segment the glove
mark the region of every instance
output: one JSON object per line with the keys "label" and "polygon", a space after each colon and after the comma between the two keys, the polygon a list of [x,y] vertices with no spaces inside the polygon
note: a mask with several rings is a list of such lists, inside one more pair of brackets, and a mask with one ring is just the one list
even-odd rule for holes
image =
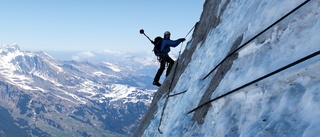
{"label": "glove", "polygon": [[183,38],[180,38],[181,42],[185,41],[187,39]]}

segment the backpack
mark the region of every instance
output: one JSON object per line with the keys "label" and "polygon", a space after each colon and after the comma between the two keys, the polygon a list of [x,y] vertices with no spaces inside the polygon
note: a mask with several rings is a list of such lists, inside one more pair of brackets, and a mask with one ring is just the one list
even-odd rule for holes
{"label": "backpack", "polygon": [[156,56],[160,56],[161,54],[161,50],[160,52],[162,43],[162,38],[159,36],[155,38],[153,44],[154,44],[154,48],[153,51]]}

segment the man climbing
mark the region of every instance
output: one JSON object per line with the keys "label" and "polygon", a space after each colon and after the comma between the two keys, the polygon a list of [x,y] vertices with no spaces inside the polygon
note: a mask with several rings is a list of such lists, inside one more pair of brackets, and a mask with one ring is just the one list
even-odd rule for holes
{"label": "man climbing", "polygon": [[161,84],[159,82],[160,78],[162,74],[165,69],[166,62],[167,63],[169,64],[166,72],[166,76],[168,76],[172,67],[174,63],[174,61],[171,57],[170,58],[168,54],[170,51],[170,47],[174,47],[178,46],[181,42],[185,41],[185,38],[181,38],[176,40],[170,40],[170,35],[171,35],[169,31],[166,31],[164,34],[164,38],[163,38],[160,50],[160,54],[158,58],[158,59],[160,63],[160,67],[157,72],[154,79],[153,84],[153,85],[157,86],[161,86]]}

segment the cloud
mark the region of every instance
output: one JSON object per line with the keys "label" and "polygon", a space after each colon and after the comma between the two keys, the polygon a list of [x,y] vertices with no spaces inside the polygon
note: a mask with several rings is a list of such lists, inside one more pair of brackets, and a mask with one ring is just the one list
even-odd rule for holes
{"label": "cloud", "polygon": [[89,51],[84,51],[86,52],[82,52],[75,54],[77,55],[72,56],[72,60],[80,61],[81,60],[85,60],[95,57],[95,53],[94,55],[93,53]]}

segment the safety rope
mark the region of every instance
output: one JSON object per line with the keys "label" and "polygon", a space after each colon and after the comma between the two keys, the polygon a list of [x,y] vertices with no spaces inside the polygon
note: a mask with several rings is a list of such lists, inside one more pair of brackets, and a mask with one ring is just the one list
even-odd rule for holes
{"label": "safety rope", "polygon": [[189,111],[188,114],[189,114],[202,107],[212,102],[224,97],[233,93],[248,86],[260,81],[269,77],[282,71],[294,66],[303,62],[314,57],[319,55],[320,54],[320,50],[317,50],[319,51],[313,53],[298,60],[285,66],[274,71],[265,75],[250,82],[228,92],[222,95],[208,101]]}
{"label": "safety rope", "polygon": [[[179,54],[176,62],[178,63],[175,65],[175,67],[174,72],[172,77],[171,80],[169,87],[169,89],[165,96],[166,96],[165,105],[164,103],[162,111],[159,124],[158,129],[158,131],[161,135],[162,133],[162,132],[160,128],[162,122],[162,118],[164,114],[164,111],[166,107],[166,105],[170,96],[168,95],[170,94],[173,81],[174,78],[176,73],[177,66],[178,66],[181,53],[183,43],[182,41],[180,48]],[[198,23],[198,21],[190,30],[184,38],[186,38],[195,27]]]}
{"label": "safety rope", "polygon": [[170,95],[168,96],[171,97],[176,96],[187,92],[187,90],[184,91]]}
{"label": "safety rope", "polygon": [[311,0],[307,0],[295,8],[285,15],[283,16],[272,24],[259,33],[243,44],[235,50],[229,54],[214,67],[202,80],[206,79],[209,75],[217,69],[224,61],[230,57],[235,53],[248,44],[253,40],[255,39],[268,30],[281,21],[297,10],[309,2]]}

